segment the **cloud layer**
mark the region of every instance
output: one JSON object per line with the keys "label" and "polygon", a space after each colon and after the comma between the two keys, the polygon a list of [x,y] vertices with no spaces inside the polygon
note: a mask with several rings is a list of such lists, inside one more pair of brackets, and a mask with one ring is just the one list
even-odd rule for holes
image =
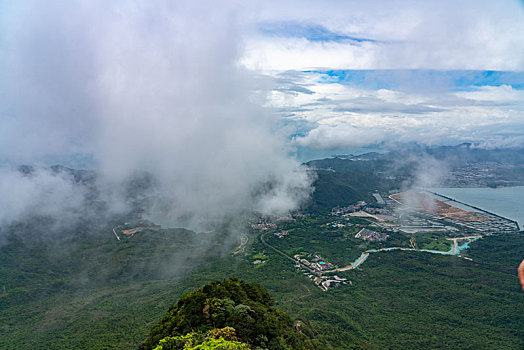
{"label": "cloud layer", "polygon": [[[443,72],[433,71],[431,79],[427,80],[428,71],[405,71],[408,81],[392,77],[376,80],[376,75],[387,75],[387,71],[360,72],[361,78],[347,81],[326,72],[285,72],[286,83],[272,92],[270,105],[279,110],[288,120],[308,126],[294,138],[298,145],[318,149],[345,149],[383,143],[417,142],[430,145],[455,144],[462,142],[479,142],[488,147],[524,147],[524,90],[499,81],[494,85],[475,85],[457,86],[455,82],[464,80],[472,72]],[[522,76],[515,72],[503,80],[512,81],[512,76]],[[390,74],[399,75],[400,71],[394,71]],[[455,78],[449,79],[453,73]]]}
{"label": "cloud layer", "polygon": [[[259,102],[265,98],[264,84],[237,65],[241,44],[239,33],[244,31],[244,24],[239,20],[241,8],[231,3],[200,2],[196,3],[167,1],[98,2],[27,1],[22,3],[3,3],[0,36],[0,90],[1,102],[0,159],[7,163],[37,162],[50,155],[66,156],[75,153],[91,155],[99,169],[102,188],[115,189],[139,171],[153,173],[159,185],[156,194],[158,199],[151,210],[175,224],[180,218],[197,217],[221,218],[246,209],[254,209],[267,213],[280,212],[295,208],[309,193],[310,178],[297,162],[288,157],[289,147],[284,136],[274,130],[276,116],[261,108]],[[33,177],[39,181],[31,184],[31,178],[17,179],[12,172],[2,172],[2,207],[8,207],[21,188],[26,195],[12,211],[2,211],[1,222],[15,218],[32,204],[61,202],[68,185],[44,174]]]}
{"label": "cloud layer", "polygon": [[339,1],[333,0],[321,1],[307,0],[298,2],[294,1],[279,2],[257,1],[260,21],[264,24],[260,35],[251,37],[247,45],[248,49],[243,61],[247,66],[265,69],[266,71],[301,70],[315,68],[348,69],[463,69],[486,70],[524,70],[524,5],[518,0],[489,1],[485,0],[451,1],[429,1],[415,2],[406,0],[384,1]]}
{"label": "cloud layer", "polygon": [[[123,210],[120,187],[145,170],[155,175],[157,186],[151,212],[174,222],[183,217],[226,217],[248,208],[270,213],[296,207],[309,194],[311,179],[295,160],[288,158],[293,145],[321,150],[344,149],[380,143],[417,142],[442,145],[474,140],[487,147],[524,145],[522,72],[524,68],[524,8],[519,1],[425,1],[364,2],[360,1],[212,2],[163,1],[70,2],[48,1],[1,2],[0,21],[0,164],[47,163],[52,159],[86,160],[98,168],[100,185],[112,208]],[[3,186],[3,221],[31,206],[9,206],[19,188],[37,203],[30,208],[43,208],[40,191],[54,181],[67,190],[69,181],[40,171],[30,180],[25,177],[12,186]],[[61,192],[48,190],[49,203],[75,202]],[[1,172],[6,181],[14,181],[14,173]],[[37,179],[42,185],[28,185]]]}
{"label": "cloud layer", "polygon": [[524,97],[522,93],[524,64],[524,4],[520,1],[429,1],[417,2],[401,0],[389,1],[307,1],[297,2],[256,2],[260,11],[258,31],[248,38],[242,61],[244,65],[277,77],[281,86],[272,93],[270,105],[278,109],[287,122],[296,126],[295,144],[312,149],[350,151],[360,146],[403,142],[421,142],[427,144],[453,144],[466,141],[478,142],[487,147],[524,147]]}

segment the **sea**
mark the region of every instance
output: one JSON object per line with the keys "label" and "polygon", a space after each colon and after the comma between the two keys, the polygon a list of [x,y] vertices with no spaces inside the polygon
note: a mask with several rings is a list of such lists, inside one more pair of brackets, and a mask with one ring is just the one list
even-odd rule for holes
{"label": "sea", "polygon": [[431,191],[451,198],[482,209],[518,222],[521,230],[524,230],[524,186],[516,187],[484,188],[430,188]]}

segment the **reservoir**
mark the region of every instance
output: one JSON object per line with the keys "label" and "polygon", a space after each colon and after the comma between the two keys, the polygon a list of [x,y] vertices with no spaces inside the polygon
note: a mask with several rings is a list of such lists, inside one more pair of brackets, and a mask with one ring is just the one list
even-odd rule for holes
{"label": "reservoir", "polygon": [[524,185],[517,187],[485,188],[432,188],[429,190],[437,193],[496,214],[518,222],[521,230],[524,230]]}

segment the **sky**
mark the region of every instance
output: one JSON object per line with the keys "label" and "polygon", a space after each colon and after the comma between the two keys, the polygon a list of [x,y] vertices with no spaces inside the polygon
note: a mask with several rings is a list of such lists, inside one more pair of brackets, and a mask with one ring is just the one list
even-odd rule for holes
{"label": "sky", "polygon": [[296,147],[320,151],[316,154],[359,151],[363,148],[386,148],[407,142],[415,142],[430,145],[450,145],[471,141],[482,147],[524,147],[524,3],[520,1],[313,1],[284,2],[258,2],[256,30],[247,38],[242,62],[245,66],[276,78],[277,86],[271,93],[267,104],[278,111],[295,132],[292,138]]}
{"label": "sky", "polygon": [[[89,166],[100,162],[95,145],[89,139],[98,138],[100,125],[115,117],[102,117],[107,111],[94,111],[92,106],[101,104],[96,94],[105,89],[115,94],[118,89],[129,99],[136,98],[118,86],[127,83],[123,75],[148,60],[157,53],[165,55],[174,71],[170,72],[178,83],[198,80],[205,89],[219,91],[222,82],[213,82],[215,75],[229,68],[251,77],[243,82],[252,91],[261,92],[256,103],[276,114],[279,120],[269,121],[291,140],[289,147],[329,151],[381,146],[406,142],[418,142],[432,145],[474,142],[486,147],[524,146],[524,1],[339,1],[221,1],[215,12],[207,8],[207,3],[189,6],[187,1],[159,2],[157,6],[146,6],[144,1],[116,2],[114,6],[105,6],[100,2],[77,1],[75,7],[56,0],[47,9],[33,1],[0,1],[1,55],[0,162],[62,161]],[[164,90],[166,99],[174,85],[138,70],[135,81],[158,79],[141,86],[152,94]],[[188,63],[181,50],[193,51],[205,63],[204,54],[211,58],[199,78],[184,66]],[[120,66],[107,64],[110,60],[124,62],[124,56],[141,45],[144,52]],[[208,33],[220,20],[224,26],[215,33]],[[143,11],[142,23],[128,19]],[[209,39],[220,35],[214,47],[206,47]],[[155,74],[166,74],[159,66]],[[163,24],[181,19],[180,24]]]}
{"label": "sky", "polygon": [[[99,193],[108,208],[107,215],[123,213],[129,210],[126,194],[126,187],[145,171],[154,177],[156,187],[147,195],[154,198],[145,214],[168,227],[179,226],[203,229],[199,223],[238,216],[242,212],[254,210],[264,214],[284,214],[300,205],[310,195],[312,178],[303,166],[290,155],[291,147],[288,136],[275,128],[280,116],[262,106],[267,97],[266,79],[238,65],[242,52],[242,35],[247,24],[242,20],[237,3],[209,1],[113,1],[0,1],[0,159],[4,165],[0,170],[0,225],[37,216],[52,216],[70,222],[76,215],[87,216],[85,205],[86,193],[71,184],[71,177],[66,174],[55,174],[46,167],[56,162],[76,168],[83,162],[86,167],[96,169]],[[30,175],[18,173],[17,166],[21,164],[36,165],[36,171]]]}
{"label": "sky", "polygon": [[[53,212],[72,206],[82,194],[72,193],[67,180],[42,170],[30,179],[17,177],[11,168],[20,164],[50,165],[56,163],[79,168],[96,168],[106,188],[116,188],[141,170],[156,174],[162,198],[155,207],[173,220],[197,213],[219,213],[222,217],[250,207],[265,213],[282,213],[297,207],[311,192],[312,178],[299,163],[320,154],[349,153],[413,142],[434,145],[474,142],[480,147],[524,147],[524,5],[522,1],[342,1],[338,0],[264,1],[81,1],[0,0],[0,155],[2,191],[0,222],[41,210],[43,203],[56,203],[45,210]],[[120,208],[117,194],[110,201]]]}

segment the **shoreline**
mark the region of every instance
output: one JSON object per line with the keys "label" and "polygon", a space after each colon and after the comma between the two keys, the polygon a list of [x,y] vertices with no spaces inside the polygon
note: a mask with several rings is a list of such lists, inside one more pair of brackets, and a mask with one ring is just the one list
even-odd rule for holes
{"label": "shoreline", "polygon": [[[440,188],[425,188],[422,190],[445,199],[462,205],[497,217],[511,222],[515,224],[520,233],[523,229],[524,225],[520,225],[523,223],[519,223],[519,221],[500,214],[495,213],[492,211],[461,201],[449,196],[434,191]],[[495,188],[491,187],[453,187],[441,188],[442,189],[451,189],[449,190],[458,189],[490,189],[494,190],[506,188],[524,188],[524,186],[504,186]]]}

